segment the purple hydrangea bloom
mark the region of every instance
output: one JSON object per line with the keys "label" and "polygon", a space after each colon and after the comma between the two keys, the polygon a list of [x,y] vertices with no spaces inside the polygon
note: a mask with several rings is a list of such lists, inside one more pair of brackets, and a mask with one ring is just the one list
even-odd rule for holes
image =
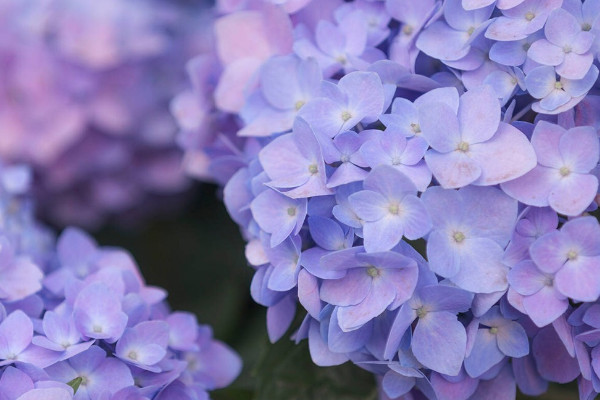
{"label": "purple hydrangea bloom", "polygon": [[523,175],[535,166],[535,153],[524,135],[517,129],[500,121],[500,106],[495,93],[489,85],[466,92],[460,99],[458,111],[443,103],[432,104],[428,107],[420,109],[421,131],[432,148],[425,154],[425,160],[436,178],[444,188],[458,188],[469,184],[484,185],[492,185],[507,181]]}
{"label": "purple hydrangea bloom", "polygon": [[[550,183],[542,180],[524,184],[523,180],[543,167],[559,171],[567,159],[586,166],[577,171],[571,164],[568,177],[600,178],[598,136],[600,103],[596,101],[598,69],[589,59],[598,57],[598,0],[500,0],[279,2],[273,8],[249,1],[232,0],[218,2],[223,23],[216,26],[218,49],[196,58],[192,72],[193,91],[185,97],[191,113],[181,143],[194,166],[193,175],[225,185],[225,204],[247,240],[246,255],[255,272],[250,294],[266,308],[269,340],[281,339],[298,311],[307,313],[293,340],[307,339],[311,358],[322,367],[350,361],[375,374],[381,399],[514,400],[518,389],[528,395],[541,395],[550,383],[578,379],[582,400],[600,393],[600,320],[592,310],[598,299],[595,278],[580,284],[582,272],[595,277],[597,228],[592,217],[579,214],[594,211],[600,200],[597,185],[582,185],[554,194],[558,205],[579,207],[569,214],[549,203]],[[263,93],[274,81],[287,119],[265,113],[262,122],[254,117],[278,107]],[[296,82],[310,82],[311,98],[296,108]],[[265,73],[286,59],[288,86],[276,70],[271,83]],[[259,139],[242,136],[254,120],[263,125]],[[296,114],[310,126],[303,142],[293,124],[303,124]],[[519,196],[512,185],[533,196],[538,203]],[[415,206],[400,219],[404,199]],[[542,135],[549,125],[561,135]],[[318,69],[295,68],[312,62]],[[263,19],[267,8],[275,23]],[[572,133],[577,140],[557,140]]]}
{"label": "purple hydrangea bloom", "polygon": [[429,232],[431,226],[428,213],[421,201],[416,195],[417,190],[413,183],[403,174],[392,167],[380,166],[374,169],[364,181],[363,185],[365,190],[352,194],[349,198],[350,205],[356,214],[363,222],[364,245],[367,252],[386,251],[397,245],[403,236],[411,240],[421,238]]}
{"label": "purple hydrangea bloom", "polygon": [[502,184],[502,188],[506,193],[524,203],[540,207],[549,206],[559,213],[571,216],[579,215],[593,202],[598,189],[598,179],[590,172],[598,163],[600,155],[600,146],[598,137],[593,127],[577,127],[567,130],[558,125],[540,121],[535,127],[531,142],[537,154],[538,165],[524,176]]}

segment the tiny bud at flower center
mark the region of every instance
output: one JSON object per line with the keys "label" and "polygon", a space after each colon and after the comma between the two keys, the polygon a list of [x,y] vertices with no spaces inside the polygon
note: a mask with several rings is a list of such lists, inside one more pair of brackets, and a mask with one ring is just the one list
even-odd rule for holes
{"label": "tiny bud at flower center", "polygon": [[498,330],[498,328],[496,327],[491,327],[489,331],[492,334],[497,334]]}
{"label": "tiny bud at flower center", "polygon": [[572,51],[572,47],[568,45],[564,46],[563,49],[564,53],[568,54],[569,53]]}
{"label": "tiny bud at flower center", "polygon": [[295,110],[298,111],[305,105],[305,102],[301,100],[300,100],[295,103]]}
{"label": "tiny bud at flower center", "polygon": [[406,36],[411,35],[413,31],[413,27],[407,24],[406,24],[402,27],[402,31]]}
{"label": "tiny bud at flower center", "polygon": [[583,23],[582,26],[582,30],[585,31],[589,31],[593,28],[592,27],[589,23]]}
{"label": "tiny bud at flower center", "polygon": [[426,316],[428,312],[425,308],[425,307],[422,306],[416,310],[416,313],[418,318],[422,318]]}
{"label": "tiny bud at flower center", "polygon": [[421,133],[420,125],[416,123],[410,123],[411,129],[414,134],[418,134]]}
{"label": "tiny bud at flower center", "polygon": [[337,57],[336,56],[336,61],[341,64],[344,65],[347,63],[347,60],[345,56],[341,55]]}
{"label": "tiny bud at flower center", "polygon": [[344,155],[341,156],[340,161],[343,163],[349,162],[350,161],[350,157],[349,156],[344,154]]}
{"label": "tiny bud at flower center", "polygon": [[559,90],[563,88],[563,86],[561,82],[559,81],[557,81],[554,86],[556,90],[557,89]]}
{"label": "tiny bud at flower center", "polygon": [[473,33],[475,29],[475,27],[471,26],[473,27],[470,27],[467,31],[467,35],[471,36]]}
{"label": "tiny bud at flower center", "polygon": [[316,164],[312,164],[308,167],[308,171],[313,175],[314,175],[318,173],[318,168]]}
{"label": "tiny bud at flower center", "polygon": [[93,331],[96,333],[102,333],[103,330],[101,326],[97,325],[94,325],[93,327]]}
{"label": "tiny bud at flower center", "polygon": [[570,170],[568,167],[564,166],[562,167],[561,167],[559,171],[561,176],[565,177],[569,175],[571,171]]}
{"label": "tiny bud at flower center", "polygon": [[463,141],[459,143],[456,149],[457,150],[463,152],[468,152],[469,150],[469,144],[466,142]]}
{"label": "tiny bud at flower center", "polygon": [[528,21],[532,21],[535,17],[536,16],[535,13],[531,12],[527,12],[525,15],[525,19]]}
{"label": "tiny bud at flower center", "polygon": [[370,266],[367,270],[366,272],[370,277],[374,278],[378,276],[379,276],[379,271],[376,267],[372,266]]}
{"label": "tiny bud at flower center", "polygon": [[578,256],[578,255],[577,251],[573,250],[570,250],[567,254],[567,259],[571,261],[576,259]]}
{"label": "tiny bud at flower center", "polygon": [[391,214],[398,215],[400,210],[398,204],[391,204],[388,209]]}
{"label": "tiny bud at flower center", "polygon": [[552,287],[553,285],[553,278],[549,276],[547,276],[544,281],[544,285],[548,287]]}
{"label": "tiny bud at flower center", "polygon": [[453,238],[456,243],[460,243],[465,240],[465,235],[461,232],[456,232],[453,234]]}
{"label": "tiny bud at flower center", "polygon": [[138,356],[136,352],[134,351],[130,351],[128,354],[128,358],[132,360],[137,360]]}
{"label": "tiny bud at flower center", "polygon": [[288,216],[292,217],[296,215],[296,208],[292,207],[289,207],[287,210],[287,212]]}
{"label": "tiny bud at flower center", "polygon": [[342,120],[345,122],[352,118],[352,114],[350,112],[346,111],[343,111],[341,115]]}

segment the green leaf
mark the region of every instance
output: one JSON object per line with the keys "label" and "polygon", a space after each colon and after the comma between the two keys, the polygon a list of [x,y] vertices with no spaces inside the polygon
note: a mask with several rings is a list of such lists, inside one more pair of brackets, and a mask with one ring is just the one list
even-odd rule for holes
{"label": "green leaf", "polygon": [[312,400],[317,399],[340,400],[374,400],[378,398],[373,375],[348,362],[340,366],[332,367],[318,367],[311,360],[306,340],[297,345],[285,338],[274,344],[266,343],[262,356],[254,371],[256,382],[256,392],[254,400],[273,400],[277,399],[296,400]]}
{"label": "green leaf", "polygon": [[77,377],[66,384],[72,387],[74,391],[74,394],[78,392],[77,391],[79,388],[83,380],[83,378],[81,377]]}

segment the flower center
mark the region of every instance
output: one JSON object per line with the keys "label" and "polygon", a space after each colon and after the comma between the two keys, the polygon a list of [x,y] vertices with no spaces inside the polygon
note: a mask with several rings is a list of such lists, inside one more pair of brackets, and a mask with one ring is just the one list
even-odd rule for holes
{"label": "flower center", "polygon": [[398,215],[400,210],[399,207],[399,205],[394,203],[395,204],[391,204],[388,209],[390,213],[394,215]]}
{"label": "flower center", "polygon": [[127,356],[128,356],[129,359],[136,361],[138,358],[137,352],[133,351],[130,351]]}
{"label": "flower center", "polygon": [[296,208],[294,207],[289,207],[287,210],[287,212],[288,216],[293,217],[296,215]]}
{"label": "flower center", "polygon": [[416,123],[411,123],[410,126],[412,131],[415,135],[421,133],[420,125]]}
{"label": "flower center", "polygon": [[301,100],[300,100],[295,103],[295,110],[298,111],[305,105],[305,102]]}
{"label": "flower center", "polygon": [[343,111],[341,115],[342,120],[345,122],[351,119],[352,118],[352,114],[351,113],[347,111]]}
{"label": "flower center", "polygon": [[492,334],[497,334],[498,332],[498,328],[496,327],[491,327],[489,331]]}
{"label": "flower center", "polygon": [[315,164],[311,164],[310,166],[309,164],[308,171],[313,175],[314,175],[318,173],[318,166]]}
{"label": "flower center", "polygon": [[475,27],[471,26],[467,31],[468,32],[466,32],[468,36],[471,36],[475,30]]}
{"label": "flower center", "polygon": [[348,155],[344,154],[345,155],[342,155],[340,159],[342,163],[346,163],[350,161],[350,157]]}
{"label": "flower center", "polygon": [[405,24],[402,28],[402,32],[407,36],[412,34],[414,29],[411,25]]}
{"label": "flower center", "polygon": [[452,237],[456,243],[460,243],[464,241],[465,239],[465,235],[461,232],[455,232]]}
{"label": "flower center", "polygon": [[571,172],[569,168],[565,166],[564,166],[560,168],[559,172],[562,177],[564,177],[568,176]]}
{"label": "flower center", "polygon": [[101,326],[99,325],[94,325],[93,328],[93,332],[98,333],[102,333],[103,330]]}
{"label": "flower center", "polygon": [[563,86],[561,82],[559,81],[555,82],[555,86],[554,84],[555,89],[560,90],[564,87]]}
{"label": "flower center", "polygon": [[428,313],[428,312],[423,305],[416,310],[416,313],[418,318],[422,318],[426,316]]}
{"label": "flower center", "polygon": [[347,63],[347,59],[344,55],[340,55],[336,57],[336,61],[341,64],[344,65]]}
{"label": "flower center", "polygon": [[553,285],[553,278],[550,276],[546,276],[546,278],[544,280],[544,285],[548,287],[552,287]]}
{"label": "flower center", "polygon": [[528,21],[532,21],[535,17],[536,16],[535,13],[534,13],[530,11],[525,14],[525,19]]}
{"label": "flower center", "polygon": [[465,153],[469,151],[469,145],[467,142],[461,141],[457,146],[456,150],[460,151],[461,152]]}
{"label": "flower center", "polygon": [[583,31],[590,31],[592,28],[591,24],[587,23],[583,23],[581,28],[582,28]]}
{"label": "flower center", "polygon": [[563,48],[564,53],[568,54],[569,53],[572,51],[572,47],[569,45],[565,45]]}
{"label": "flower center", "polygon": [[366,271],[367,275],[371,277],[372,279],[380,275],[379,271],[376,267],[372,266],[369,266]]}
{"label": "flower center", "polygon": [[578,252],[572,249],[567,253],[567,259],[571,261],[576,260],[578,256]]}
{"label": "flower center", "polygon": [[531,46],[531,43],[524,43],[522,47],[524,51],[526,51],[527,52]]}

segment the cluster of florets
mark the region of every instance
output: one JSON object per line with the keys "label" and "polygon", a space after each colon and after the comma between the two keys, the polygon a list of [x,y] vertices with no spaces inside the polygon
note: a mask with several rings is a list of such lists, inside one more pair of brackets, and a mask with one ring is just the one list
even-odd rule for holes
{"label": "cluster of florets", "polygon": [[39,205],[47,215],[61,224],[72,223],[91,226],[99,223],[107,216],[148,207],[148,194],[173,195],[181,192],[189,185],[181,169],[182,155],[175,142],[177,127],[169,111],[169,100],[186,85],[184,61],[206,46],[203,19],[208,18],[201,7],[161,0],[143,1],[106,0],[87,4],[77,0],[30,1],[0,0],[0,126],[0,156],[6,162],[26,162],[34,167]]}
{"label": "cluster of florets", "polygon": [[600,393],[600,223],[588,213],[597,208],[600,111],[600,97],[595,96],[600,38],[600,0],[524,0],[250,1],[218,1],[219,18],[214,22],[215,51],[193,59],[188,65],[194,88],[174,99],[173,110],[179,121],[189,174],[223,184],[225,205],[247,239],[246,256],[256,272],[250,289],[255,300],[266,307],[269,338],[277,341],[291,325],[298,303],[307,314],[294,339],[308,339],[311,356],[322,367],[351,361],[379,376],[383,398],[458,400],[511,399],[518,389],[531,396],[543,393],[550,382],[578,381],[582,400]]}
{"label": "cluster of florets", "polygon": [[30,175],[25,167],[3,167],[0,171],[0,397],[4,400],[128,400],[208,399],[208,391],[228,385],[239,373],[241,364],[237,355],[222,343],[213,339],[210,327],[199,325],[194,315],[184,312],[171,312],[165,302],[166,292],[160,288],[147,286],[130,254],[119,248],[99,248],[89,236],[75,228],[67,228],[55,243],[53,234],[35,222],[30,202],[25,197]]}

